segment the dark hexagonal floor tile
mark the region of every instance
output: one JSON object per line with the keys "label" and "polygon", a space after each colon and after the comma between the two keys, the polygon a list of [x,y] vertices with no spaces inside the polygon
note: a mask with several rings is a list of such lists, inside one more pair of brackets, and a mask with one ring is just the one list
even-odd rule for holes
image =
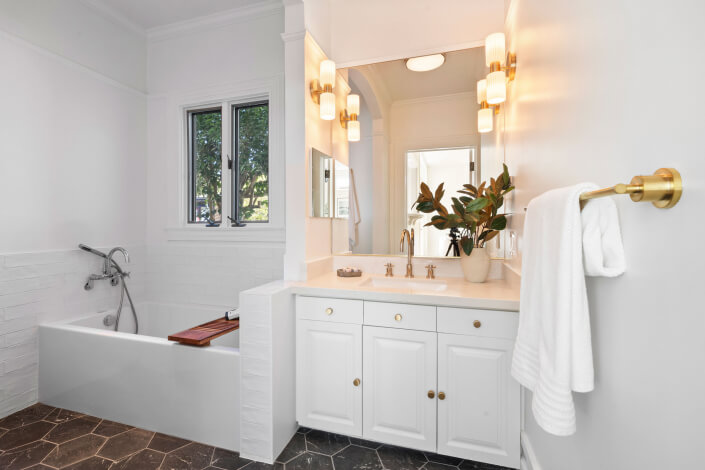
{"label": "dark hexagonal floor tile", "polygon": [[305,435],[306,441],[306,446],[308,451],[328,455],[332,455],[342,450],[350,444],[349,438],[345,436],[317,430],[313,430]]}
{"label": "dark hexagonal floor tile", "polygon": [[166,453],[171,452],[190,443],[191,441],[173,436],[168,435],[160,433],[156,433],[149,444],[148,448],[162,452]]}
{"label": "dark hexagonal floor tile", "polygon": [[155,433],[140,429],[133,429],[110,438],[101,449],[98,456],[114,460],[119,460],[129,455],[137,452],[147,447]]}
{"label": "dark hexagonal floor tile", "polygon": [[[331,457],[324,455],[308,452],[300,455],[286,464],[285,466],[286,470],[333,470],[334,468],[332,462]],[[246,469],[249,470],[249,465]]]}
{"label": "dark hexagonal floor tile", "polygon": [[377,450],[385,469],[392,470],[417,470],[428,461],[422,452],[394,446],[384,445]]}
{"label": "dark hexagonal floor tile", "polygon": [[50,467],[42,464],[38,464],[31,467],[29,467],[25,470],[56,470],[52,467]]}
{"label": "dark hexagonal floor tile", "polygon": [[429,452],[424,452],[425,455],[429,462],[439,463],[444,465],[457,466],[461,463],[463,459],[458,458]]}
{"label": "dark hexagonal floor tile", "polygon": [[459,466],[459,470],[511,470],[510,468],[484,463],[468,460],[464,460]]}
{"label": "dark hexagonal floor tile", "polygon": [[285,448],[277,458],[276,461],[281,463],[285,463],[305,452],[306,452],[306,439],[304,434],[296,433],[289,442]]}
{"label": "dark hexagonal floor tile", "polygon": [[251,460],[240,457],[239,453],[230,451],[223,449],[216,448],[213,455],[211,465],[219,468],[223,470],[237,470],[251,463]]}
{"label": "dark hexagonal floor tile", "polygon": [[335,455],[333,459],[335,470],[382,470],[382,465],[377,453],[374,449],[351,445]]}
{"label": "dark hexagonal floor tile", "polygon": [[124,459],[116,463],[110,467],[110,470],[158,470],[165,457],[165,453],[150,449],[145,449]]}
{"label": "dark hexagonal floor tile", "polygon": [[39,440],[56,426],[54,424],[43,421],[37,421],[37,422],[16,428],[10,430],[1,437],[0,438],[0,450],[8,450]]}
{"label": "dark hexagonal floor tile", "polygon": [[59,445],[44,459],[42,463],[57,468],[62,468],[88,458],[95,455],[96,453],[106,441],[104,437],[88,434]]}
{"label": "dark hexagonal floor tile", "polygon": [[311,428],[301,426],[297,429],[297,433],[304,434],[306,434],[312,430]]}
{"label": "dark hexagonal floor tile", "polygon": [[[83,416],[85,416],[81,413],[57,408],[44,418],[45,421],[47,421],[58,424]],[[101,421],[97,418],[92,418],[97,421]]]}
{"label": "dark hexagonal floor tile", "polygon": [[423,468],[423,470],[457,470],[457,467],[455,466],[433,462],[428,462]]}
{"label": "dark hexagonal floor tile", "polygon": [[197,443],[191,443],[168,454],[167,454],[161,467],[162,470],[202,470],[210,465],[214,451],[213,447]]}
{"label": "dark hexagonal floor tile", "polygon": [[111,460],[93,456],[95,457],[90,458],[62,468],[62,470],[107,470],[114,464]]}
{"label": "dark hexagonal floor tile", "polygon": [[95,434],[107,437],[111,437],[129,430],[133,429],[133,427],[124,424],[111,421],[107,420],[102,420],[98,426],[93,432]]}
{"label": "dark hexagonal floor tile", "polygon": [[373,449],[377,449],[381,447],[383,445],[380,443],[376,442],[362,439],[353,437],[350,437],[349,439],[351,443],[351,444],[355,445],[369,448]]}
{"label": "dark hexagonal floor tile", "polygon": [[7,470],[23,469],[30,466],[40,463],[57,445],[44,441],[36,441],[3,453],[0,457],[0,468]]}
{"label": "dark hexagonal floor tile", "polygon": [[56,408],[39,403],[38,403],[29,407],[19,411],[0,420],[0,428],[2,428],[10,430],[33,423],[41,420],[51,413]]}
{"label": "dark hexagonal floor tile", "polygon": [[59,424],[44,437],[45,440],[55,443],[60,444],[80,436],[91,433],[99,423],[94,419],[86,418],[80,417]]}

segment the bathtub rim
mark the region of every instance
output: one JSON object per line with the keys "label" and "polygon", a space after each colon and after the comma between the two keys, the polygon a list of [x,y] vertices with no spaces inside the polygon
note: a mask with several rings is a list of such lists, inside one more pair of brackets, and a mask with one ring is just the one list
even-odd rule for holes
{"label": "bathtub rim", "polygon": [[240,348],[212,344],[200,347],[182,344],[161,337],[102,329],[73,324],[76,322],[101,315],[104,316],[111,313],[111,309],[106,311],[73,317],[72,318],[43,323],[38,324],[39,330],[46,329],[54,329],[68,331],[74,331],[99,336],[107,336],[132,341],[139,341],[145,343],[171,346],[169,345],[191,348],[198,350],[211,351],[218,353],[240,355]]}

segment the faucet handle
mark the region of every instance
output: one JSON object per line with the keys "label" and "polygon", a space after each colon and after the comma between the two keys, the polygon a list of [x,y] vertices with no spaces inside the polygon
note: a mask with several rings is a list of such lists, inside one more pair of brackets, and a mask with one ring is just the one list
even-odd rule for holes
{"label": "faucet handle", "polygon": [[427,274],[426,278],[429,279],[435,279],[435,274],[434,269],[436,269],[438,267],[432,264],[428,264],[430,265],[425,266],[427,270]]}
{"label": "faucet handle", "polygon": [[385,264],[386,269],[385,276],[386,277],[393,277],[393,270],[392,272],[393,264],[390,262]]}

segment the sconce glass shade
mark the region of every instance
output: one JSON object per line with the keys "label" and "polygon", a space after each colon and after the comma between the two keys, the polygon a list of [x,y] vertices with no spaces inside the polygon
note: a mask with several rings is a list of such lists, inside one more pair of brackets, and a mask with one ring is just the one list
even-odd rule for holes
{"label": "sconce glass shade", "polygon": [[359,95],[355,94],[349,94],[347,97],[347,110],[348,114],[353,115],[351,114],[359,115],[360,111],[360,99]]}
{"label": "sconce glass shade", "polygon": [[492,63],[497,62],[504,66],[506,61],[505,42],[505,34],[500,32],[501,33],[494,33],[487,36],[485,40],[485,45],[486,65],[489,67]]}
{"label": "sconce glass shade", "polygon": [[350,142],[356,142],[360,140],[360,121],[349,121],[347,124],[347,140]]}
{"label": "sconce glass shade", "polygon": [[335,94],[331,92],[325,92],[320,95],[320,118],[324,120],[331,120],[335,119],[336,115],[335,110]]}
{"label": "sconce glass shade", "polygon": [[478,133],[484,133],[491,132],[493,129],[493,107],[478,110]]}
{"label": "sconce glass shade", "polygon": [[486,79],[482,79],[477,82],[477,103],[480,104],[484,101],[487,101],[487,81]]}
{"label": "sconce glass shade", "polygon": [[487,77],[487,102],[490,104],[500,104],[506,100],[506,76],[504,71],[491,72]]}
{"label": "sconce glass shade", "polygon": [[322,87],[328,85],[335,86],[335,79],[336,71],[335,62],[328,60],[323,60],[320,65],[320,69],[319,80]]}

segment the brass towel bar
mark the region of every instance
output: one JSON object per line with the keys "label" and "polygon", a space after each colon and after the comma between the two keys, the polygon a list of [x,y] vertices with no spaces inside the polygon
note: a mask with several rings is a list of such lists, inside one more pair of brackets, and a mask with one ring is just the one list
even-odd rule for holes
{"label": "brass towel bar", "polygon": [[681,177],[678,171],[672,168],[661,168],[652,175],[644,176],[635,176],[629,184],[618,184],[612,187],[606,188],[580,194],[581,208],[588,200],[603,197],[620,194],[629,194],[633,202],[645,202],[650,201],[655,206],[659,208],[670,208],[676,205],[680,198],[682,193],[682,182]]}

